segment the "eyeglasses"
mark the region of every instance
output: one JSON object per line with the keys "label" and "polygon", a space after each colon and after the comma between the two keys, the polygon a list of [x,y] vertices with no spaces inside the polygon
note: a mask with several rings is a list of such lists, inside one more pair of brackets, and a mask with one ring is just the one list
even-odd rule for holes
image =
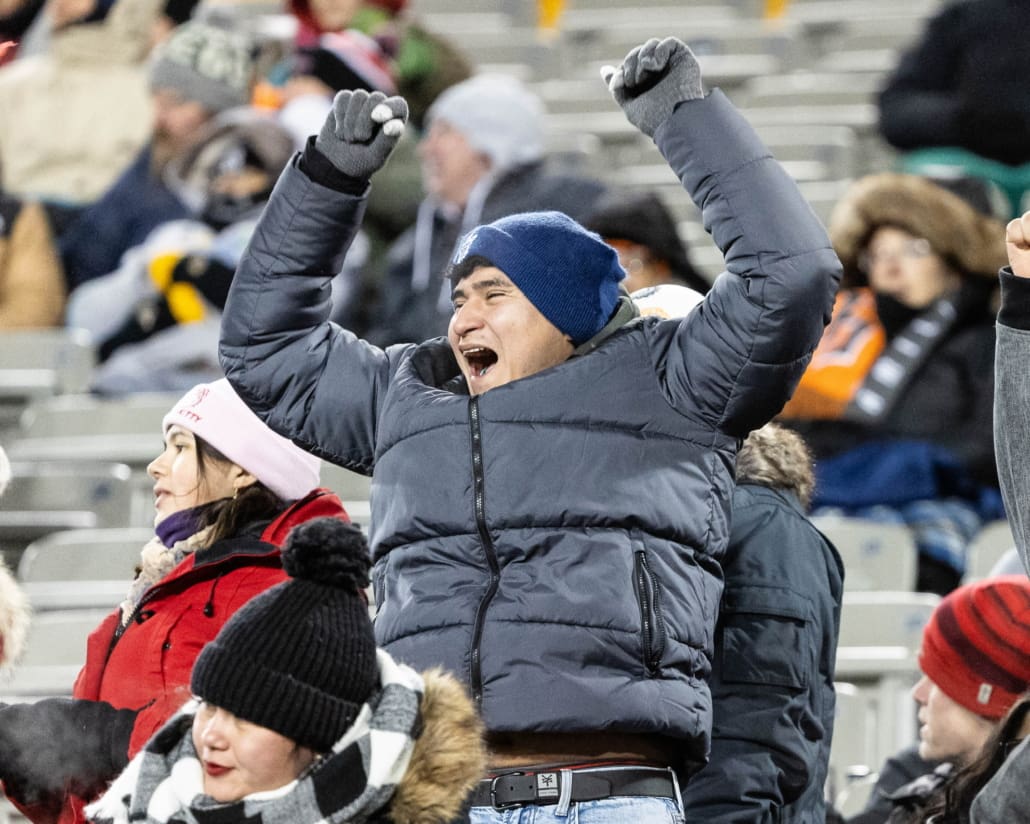
{"label": "eyeglasses", "polygon": [[886,249],[866,250],[859,254],[857,263],[860,269],[865,272],[870,271],[872,267],[895,259],[912,260],[924,258],[932,254],[933,250],[928,240],[924,238],[914,238],[904,242],[896,248]]}

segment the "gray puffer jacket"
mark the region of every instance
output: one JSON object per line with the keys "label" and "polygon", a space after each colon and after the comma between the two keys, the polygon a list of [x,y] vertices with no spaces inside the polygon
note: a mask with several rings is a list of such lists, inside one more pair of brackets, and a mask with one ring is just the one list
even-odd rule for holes
{"label": "gray puffer jacket", "polygon": [[679,738],[686,761],[701,761],[708,750],[712,708],[706,679],[722,583],[717,561],[727,541],[733,463],[738,439],[773,416],[792,392],[827,321],[840,271],[823,229],[792,182],[725,98],[715,91],[708,98],[682,103],[656,133],[656,142],[702,211],[729,267],[698,310],[682,322],[645,319],[627,324],[590,353],[473,398],[452,388],[459,371],[445,339],[379,349],[328,323],[330,263],[361,220],[363,199],[313,182],[294,163],[281,178],[237,274],[223,318],[222,365],[238,392],[271,427],[332,462],[370,474],[377,640],[398,658],[421,669],[439,663],[468,682],[490,731],[626,732]]}

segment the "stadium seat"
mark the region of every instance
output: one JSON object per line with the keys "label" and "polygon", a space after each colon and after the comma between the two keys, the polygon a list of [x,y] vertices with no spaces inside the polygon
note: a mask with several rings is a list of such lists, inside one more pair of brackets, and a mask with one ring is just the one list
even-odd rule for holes
{"label": "stadium seat", "polygon": [[844,595],[836,663],[835,678],[853,684],[864,693],[875,713],[875,760],[877,765],[891,755],[916,740],[915,704],[909,692],[920,676],[917,655],[925,623],[940,600],[936,594],[911,592],[863,592],[845,591]]}
{"label": "stadium seat", "polygon": [[153,530],[147,527],[69,530],[54,533],[32,542],[23,552],[17,571],[17,576],[35,612],[57,609],[84,608],[112,608],[123,599],[140,558],[141,549],[154,535]]}
{"label": "stadium seat", "polygon": [[70,696],[75,679],[85,660],[86,642],[88,636],[110,610],[86,609],[47,611],[33,616],[26,644],[25,654],[8,677],[0,677],[0,701],[12,703],[18,701],[37,700],[48,696]]}
{"label": "stadium seat", "polygon": [[987,577],[1000,558],[1016,544],[1007,520],[998,520],[985,525],[970,544],[967,553],[967,566],[964,584]]}
{"label": "stadium seat", "polygon": [[916,582],[918,554],[911,531],[903,525],[885,524],[867,520],[834,515],[812,517],[813,524],[833,542],[841,556],[845,570],[844,586],[846,591],[913,590]]}
{"label": "stadium seat", "polygon": [[147,523],[142,514],[134,512],[135,498],[130,467],[119,463],[20,462],[12,461],[12,477],[9,487],[0,502],[0,547],[12,569],[16,569],[22,552],[29,543],[50,533],[70,529],[130,526],[136,517],[140,526]]}
{"label": "stadium seat", "polygon": [[33,400],[57,394],[85,391],[96,359],[95,351],[88,335],[82,330],[60,328],[54,329],[11,330],[0,332],[0,431],[5,433],[17,425],[22,410]]}

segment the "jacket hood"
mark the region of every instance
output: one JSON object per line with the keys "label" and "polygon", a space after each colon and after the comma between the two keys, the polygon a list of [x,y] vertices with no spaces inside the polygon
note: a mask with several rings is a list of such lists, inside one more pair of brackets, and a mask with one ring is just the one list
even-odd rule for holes
{"label": "jacket hood", "polygon": [[741,446],[736,459],[736,480],[738,484],[749,483],[788,491],[796,496],[804,508],[808,509],[814,486],[813,459],[802,437],[792,430],[770,423],[750,433]]}
{"label": "jacket hood", "polygon": [[421,673],[426,687],[421,702],[422,733],[415,742],[409,766],[389,805],[390,820],[396,824],[446,824],[457,817],[468,794],[485,773],[486,758],[482,724],[464,687],[454,678],[439,668]]}
{"label": "jacket hood", "polygon": [[858,268],[858,259],[874,230],[883,225],[893,226],[928,240],[933,250],[964,275],[994,278],[1007,260],[1004,242],[1005,232],[1001,222],[976,210],[961,197],[926,178],[910,174],[884,173],[863,177],[851,186],[834,209],[829,220],[828,233],[843,266],[842,287],[866,285],[866,276]]}

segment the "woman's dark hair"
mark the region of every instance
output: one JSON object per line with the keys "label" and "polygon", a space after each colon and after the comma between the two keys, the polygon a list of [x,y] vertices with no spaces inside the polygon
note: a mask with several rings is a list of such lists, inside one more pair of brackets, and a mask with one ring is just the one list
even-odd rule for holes
{"label": "woman's dark hair", "polygon": [[[200,528],[211,527],[207,543],[208,547],[223,539],[237,535],[246,525],[256,522],[270,520],[285,508],[286,503],[265,486],[260,480],[241,489],[233,498],[227,498],[216,501],[206,508],[200,520]],[[232,463],[225,455],[198,436],[194,435],[196,443],[198,479],[202,482],[205,476],[207,462]]]}
{"label": "woman's dark hair", "polygon": [[975,797],[1002,765],[1015,745],[1021,740],[1020,730],[1030,713],[1030,694],[1026,694],[1014,704],[986,741],[978,757],[972,762],[957,772],[927,799],[927,803],[903,820],[908,824],[933,820],[933,824],[969,824],[971,806]]}

